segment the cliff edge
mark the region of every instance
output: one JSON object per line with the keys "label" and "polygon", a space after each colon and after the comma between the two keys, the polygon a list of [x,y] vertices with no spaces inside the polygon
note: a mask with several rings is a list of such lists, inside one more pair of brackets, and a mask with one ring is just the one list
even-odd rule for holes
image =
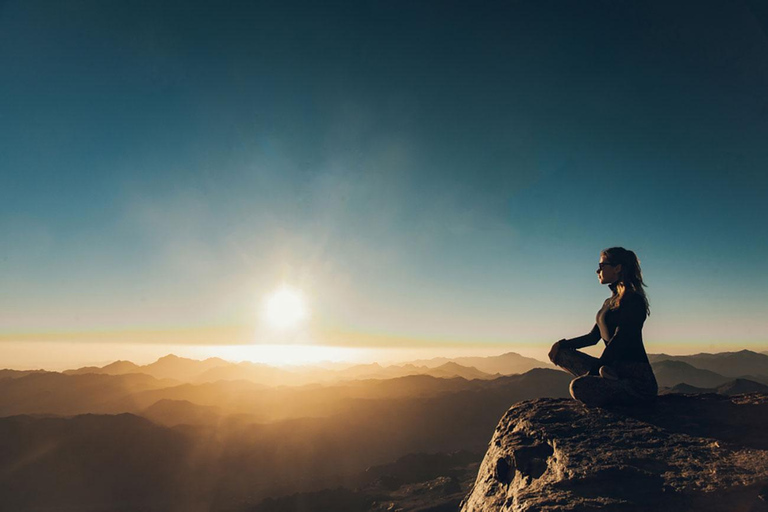
{"label": "cliff edge", "polygon": [[661,395],[654,405],[639,407],[589,408],[571,399],[540,399],[518,403],[507,411],[496,428],[473,488],[462,504],[461,512],[522,511],[553,512],[558,511],[676,511],[768,512],[768,394],[727,395]]}

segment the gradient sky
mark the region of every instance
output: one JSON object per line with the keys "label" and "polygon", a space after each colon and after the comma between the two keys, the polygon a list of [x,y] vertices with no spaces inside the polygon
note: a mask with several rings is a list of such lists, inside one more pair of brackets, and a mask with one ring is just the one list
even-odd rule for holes
{"label": "gradient sky", "polygon": [[263,297],[284,281],[305,291],[313,313],[310,327],[285,342],[362,346],[464,346],[532,344],[540,346],[588,332],[607,292],[594,273],[601,249],[621,244],[639,255],[653,312],[644,330],[651,353],[682,344],[692,349],[768,347],[768,225],[768,4],[757,1],[684,2],[568,1],[445,2],[139,1],[134,2],[6,0],[0,2],[0,348],[22,342],[115,342],[221,344],[275,342],[259,328],[258,309]]}

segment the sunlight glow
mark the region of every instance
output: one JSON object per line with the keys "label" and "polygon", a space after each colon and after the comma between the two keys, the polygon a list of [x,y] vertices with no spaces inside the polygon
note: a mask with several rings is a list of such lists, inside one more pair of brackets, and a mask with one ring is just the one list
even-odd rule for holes
{"label": "sunlight glow", "polygon": [[289,330],[298,328],[307,318],[309,314],[304,295],[301,291],[285,285],[283,285],[265,299],[262,314],[263,318],[269,326],[278,330]]}
{"label": "sunlight glow", "polygon": [[326,362],[344,362],[352,364],[359,362],[367,362],[367,349],[354,347],[336,347],[319,345],[299,344],[259,344],[257,345],[241,345],[209,346],[206,353],[206,357],[220,357],[226,360],[236,362],[247,361],[279,366],[311,365]]}

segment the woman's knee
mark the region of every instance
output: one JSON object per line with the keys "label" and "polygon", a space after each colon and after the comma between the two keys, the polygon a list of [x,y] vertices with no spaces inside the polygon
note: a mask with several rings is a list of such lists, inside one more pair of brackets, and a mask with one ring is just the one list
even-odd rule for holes
{"label": "woman's knee", "polygon": [[558,344],[556,342],[551,348],[548,355],[549,359],[552,363],[556,365],[557,353],[559,350]]}
{"label": "woman's knee", "polygon": [[551,348],[548,355],[549,358],[552,363],[559,366],[558,361],[558,356],[563,349],[561,342],[561,340],[554,343]]}

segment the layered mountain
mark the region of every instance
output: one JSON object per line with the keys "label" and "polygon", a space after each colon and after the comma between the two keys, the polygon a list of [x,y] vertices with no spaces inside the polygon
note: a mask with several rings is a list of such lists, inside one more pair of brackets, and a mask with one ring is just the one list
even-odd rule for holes
{"label": "layered mountain", "polygon": [[[320,493],[324,489],[367,489],[363,493],[384,491],[390,498],[423,504],[427,496],[454,496],[458,491],[451,479],[460,473],[446,473],[440,458],[413,459],[391,466],[399,458],[415,453],[450,454],[460,450],[481,454],[500,416],[513,402],[543,396],[566,396],[569,377],[561,371],[538,369],[527,373],[490,380],[440,379],[428,376],[412,376],[382,381],[355,381],[348,386],[272,389],[241,381],[202,384],[207,403],[160,399],[141,410],[152,422],[132,414],[75,416],[71,418],[15,416],[0,419],[0,491],[11,510],[95,510],[106,509],[158,511],[242,511],[268,500],[300,493],[312,500],[332,496],[342,504],[349,491]],[[287,407],[305,406],[305,411],[293,410],[301,416],[266,423],[253,421],[231,411],[240,407],[255,417],[270,415],[269,408],[283,404]],[[103,384],[107,379],[152,378],[146,375],[89,375],[59,375],[58,384],[88,378]],[[365,477],[366,467],[385,465],[374,479]],[[259,394],[270,391],[282,392],[260,402]],[[199,387],[185,383],[168,389],[189,390]],[[327,398],[338,393],[342,398]]]}
{"label": "layered mountain", "polygon": [[714,372],[723,376],[734,378],[748,375],[759,376],[768,376],[768,355],[748,350],[743,350],[735,352],[728,352],[712,354],[708,353],[703,353],[692,355],[673,356],[665,354],[649,354],[649,358],[652,364],[662,361],[680,361],[700,369]]}
{"label": "layered mountain", "polygon": [[91,373],[100,374],[119,375],[131,373],[142,373],[151,374],[151,370],[142,371],[142,367],[132,362],[128,361],[119,360],[102,367],[89,366],[73,370],[67,370],[62,373],[69,375],[79,375]]}
{"label": "layered mountain", "polygon": [[117,361],[103,367],[86,367],[73,370],[68,370],[62,373],[70,375],[95,374],[121,375],[129,373],[142,373],[160,379],[171,379],[181,381],[190,381],[195,379],[201,374],[213,368],[233,364],[219,358],[211,358],[201,361],[179,357],[173,354],[169,354],[148,365],[139,366],[129,361]]}
{"label": "layered mountain", "polygon": [[673,387],[679,384],[687,384],[695,387],[706,388],[714,388],[733,379],[711,371],[697,368],[685,362],[676,360],[662,360],[651,364],[659,386],[666,387]]}
{"label": "layered mountain", "polygon": [[[0,380],[0,415],[31,414],[73,415],[87,413],[113,414],[126,412],[140,414],[159,402],[165,401],[165,410],[175,403],[189,402],[187,406],[177,404],[177,408],[213,407],[224,415],[246,415],[253,422],[269,422],[292,418],[329,416],[351,408],[360,400],[387,400],[413,398],[425,398],[464,391],[479,391],[512,384],[519,381],[523,387],[532,386],[541,372],[546,376],[541,384],[547,391],[556,391],[549,382],[565,382],[556,390],[558,394],[567,393],[567,374],[553,370],[535,370],[524,375],[508,376],[495,379],[478,379],[479,372],[449,364],[446,368],[430,369],[441,376],[413,375],[391,379],[374,379],[343,381],[334,383],[297,386],[267,387],[248,380],[220,380],[195,384],[155,378],[145,374],[108,375],[91,373],[68,375],[50,372]],[[472,379],[447,376],[462,372]],[[172,413],[163,415],[157,417],[172,418],[176,416]]]}
{"label": "layered mountain", "polygon": [[675,393],[689,394],[714,393],[730,396],[734,395],[752,393],[763,393],[768,394],[768,385],[756,382],[746,379],[735,379],[713,388],[709,388],[697,387],[683,383],[674,386],[668,389],[662,391],[662,394]]}
{"label": "layered mountain", "polygon": [[86,367],[62,372],[68,375],[103,374],[120,375],[132,373],[142,373],[160,379],[170,379],[193,383],[215,382],[221,380],[245,380],[269,386],[293,386],[328,382],[367,379],[388,379],[413,375],[429,375],[441,378],[491,379],[498,375],[509,375],[523,373],[534,368],[552,367],[548,364],[510,352],[499,356],[484,357],[442,358],[402,364],[383,366],[377,363],[353,365],[316,365],[279,368],[264,364],[249,362],[231,363],[218,358],[212,358],[201,361],[170,355],[164,357],[151,364],[140,366],[128,361],[117,361],[103,367]]}
{"label": "layered mountain", "polygon": [[[137,398],[144,392],[177,386],[178,382],[167,379],[159,379],[143,374],[111,375],[99,374],[66,375],[56,372],[35,372],[15,378],[0,379],[0,417],[19,414],[48,414],[71,415],[93,412],[127,412],[142,406]],[[112,405],[116,403],[120,403],[116,408]]]}
{"label": "layered mountain", "polygon": [[553,365],[531,358],[525,357],[513,352],[509,352],[498,356],[478,357],[465,357],[447,358],[443,357],[413,361],[409,363],[417,366],[436,367],[451,362],[464,366],[473,367],[487,374],[494,374],[509,375],[523,373],[535,368],[551,368]]}
{"label": "layered mountain", "polygon": [[4,369],[0,369],[0,380],[5,379],[12,379],[26,376],[31,374],[40,373],[48,373],[44,370],[20,370]]}

